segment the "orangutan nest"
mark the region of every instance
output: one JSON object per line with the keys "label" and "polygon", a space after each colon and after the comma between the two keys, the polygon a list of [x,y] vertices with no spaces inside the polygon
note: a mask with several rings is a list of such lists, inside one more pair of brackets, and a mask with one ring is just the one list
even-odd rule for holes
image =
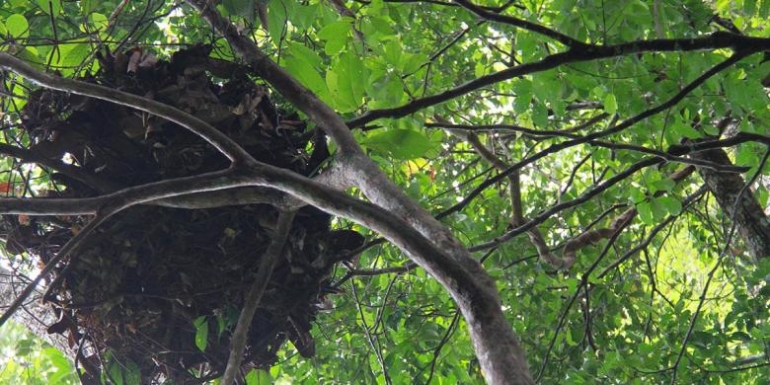
{"label": "orangutan nest", "polygon": [[[48,331],[67,335],[73,347],[92,346],[79,352],[78,360],[91,376],[102,375],[112,362],[139,370],[142,384],[170,380],[178,384],[221,376],[226,365],[231,335],[245,297],[272,236],[278,210],[265,204],[189,210],[144,206],[126,210],[102,226],[73,257],[57,266],[55,285],[47,298],[61,317]],[[121,188],[224,169],[230,162],[206,142],[179,126],[123,106],[65,93],[40,90],[33,92],[22,113],[23,127],[30,139],[28,149],[36,157],[70,162],[80,174],[61,172],[50,174],[59,189],[48,196],[63,197],[91,197]],[[276,106],[269,97],[269,89],[249,76],[248,68],[210,57],[211,47],[198,46],[175,53],[169,61],[160,61],[138,49],[118,54],[99,54],[99,71],[84,80],[167,103],[202,119],[229,136],[260,161],[308,176],[315,174],[329,155],[323,135],[317,130],[308,130],[304,121]],[[298,212],[289,235],[286,257],[277,264],[250,329],[243,367],[267,367],[276,363],[278,350],[288,338],[303,357],[312,357],[315,345],[310,330],[320,305],[331,291],[329,279],[334,265],[363,243],[363,237],[352,230],[330,230],[330,216],[308,206]],[[89,220],[81,216],[24,218],[5,216],[3,220],[15,228],[7,237],[8,250],[27,251],[45,263]],[[203,322],[207,328],[204,352],[194,343]]]}

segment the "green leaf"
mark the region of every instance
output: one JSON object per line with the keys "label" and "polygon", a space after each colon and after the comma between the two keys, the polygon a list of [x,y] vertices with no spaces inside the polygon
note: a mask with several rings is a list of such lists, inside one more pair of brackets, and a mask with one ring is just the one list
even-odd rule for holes
{"label": "green leaf", "polygon": [[657,198],[657,202],[664,207],[667,212],[671,215],[677,215],[681,212],[682,208],[681,202],[677,199],[673,197],[667,196]]}
{"label": "green leaf", "polygon": [[543,102],[536,102],[532,107],[532,119],[534,124],[539,128],[545,128],[548,124],[548,112],[547,108]]}
{"label": "green leaf", "polygon": [[268,6],[268,33],[275,46],[278,46],[282,43],[283,35],[286,29],[287,17],[287,4],[292,2],[295,0],[271,0]]}
{"label": "green leaf", "polygon": [[249,385],[269,385],[273,384],[273,379],[269,371],[257,369],[253,369],[245,376],[246,384]]}
{"label": "green leaf", "polygon": [[11,14],[6,20],[5,24],[9,34],[14,38],[26,38],[29,34],[29,25],[27,19],[21,14]]}
{"label": "green leaf", "polygon": [[255,11],[256,7],[255,0],[223,0],[222,4],[229,14],[242,17],[250,23],[253,23],[255,19]]}
{"label": "green leaf", "polygon": [[58,49],[49,51],[49,61],[53,66],[60,67],[63,75],[70,75],[74,73],[74,68],[80,65],[92,52],[92,48],[89,42],[85,41],[74,41],[76,42],[58,45]]}
{"label": "green leaf", "polygon": [[37,4],[41,8],[43,12],[47,14],[47,15],[58,16],[61,10],[61,0],[36,0]]}
{"label": "green leaf", "polygon": [[403,48],[397,40],[391,40],[384,44],[383,50],[384,48],[383,56],[386,62],[387,63],[400,70],[401,68]]}
{"label": "green leaf", "polygon": [[696,130],[690,125],[683,122],[678,119],[671,124],[670,129],[678,138],[685,137],[683,138],[694,139],[702,138],[703,134],[697,130]]}
{"label": "green leaf", "polygon": [[287,46],[288,46],[287,53],[293,57],[297,59],[303,60],[315,68],[321,68],[323,65],[323,60],[319,54],[302,44],[294,43],[288,43]]}
{"label": "green leaf", "polygon": [[96,31],[101,31],[106,28],[109,24],[108,18],[104,14],[98,13],[91,13],[88,18],[90,23]]}
{"label": "green leaf", "polygon": [[384,154],[388,154],[393,157],[400,160],[406,160],[418,158],[422,156],[434,146],[430,141],[427,136],[418,131],[409,129],[391,129],[376,133],[365,138],[362,144],[366,147]]}
{"label": "green leaf", "polygon": [[[130,360],[124,361],[119,361],[113,354],[109,353],[105,356],[106,359],[107,373],[109,373],[109,379],[115,382],[115,384],[120,385],[124,384],[128,385],[141,383],[141,374],[138,365],[134,362]],[[106,373],[103,373],[103,383],[107,383]]]}
{"label": "green leaf", "polygon": [[629,193],[629,198],[630,196],[632,202],[635,203],[639,203],[647,199],[647,194],[639,188],[635,187],[631,187]]}
{"label": "green leaf", "polygon": [[289,73],[296,77],[300,82],[320,97],[324,99],[328,96],[328,92],[326,83],[312,63],[314,58],[306,54],[308,52],[302,49],[302,45],[296,44],[290,46],[288,53],[295,60],[287,60],[285,66]]}
{"label": "green leaf", "polygon": [[206,316],[200,316],[194,320],[194,326],[196,330],[194,341],[196,346],[203,352],[206,350],[208,341],[207,341],[209,329],[208,321]]}
{"label": "green leaf", "polygon": [[707,135],[714,136],[716,136],[720,134],[720,132],[719,128],[711,124],[703,124],[702,127],[704,131]]}
{"label": "green leaf", "polygon": [[326,73],[326,84],[332,99],[335,103],[334,107],[340,112],[344,113],[354,111],[362,105],[365,92],[365,85],[359,79],[366,79],[365,68],[361,59],[358,55],[351,52],[346,52],[337,60],[335,60],[335,65]]}
{"label": "green leaf", "polygon": [[654,221],[651,202],[647,201],[636,204],[637,210],[642,221],[647,224],[654,224]]}
{"label": "green leaf", "polygon": [[321,29],[318,33],[319,38],[326,41],[324,48],[327,55],[332,56],[338,54],[346,45],[350,39],[350,35],[352,19],[348,18],[342,18],[341,20],[328,24]]}
{"label": "green leaf", "polygon": [[607,113],[611,114],[615,114],[617,111],[618,106],[616,98],[614,94],[610,93],[605,96],[604,103],[604,109]]}
{"label": "green leaf", "polygon": [[650,188],[653,193],[660,191],[670,192],[676,186],[676,182],[668,178],[664,178],[666,179],[661,179],[650,183]]}
{"label": "green leaf", "polygon": [[651,198],[650,200],[652,211],[654,221],[658,221],[666,216],[667,212],[666,208],[660,203],[660,198]]}

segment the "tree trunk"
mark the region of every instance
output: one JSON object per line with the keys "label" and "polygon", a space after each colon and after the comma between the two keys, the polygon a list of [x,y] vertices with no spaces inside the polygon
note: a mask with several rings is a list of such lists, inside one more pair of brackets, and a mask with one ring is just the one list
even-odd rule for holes
{"label": "tree trunk", "polygon": [[[746,182],[739,174],[729,173],[722,173],[706,168],[700,168],[700,174],[724,211],[734,222],[737,230],[751,255],[756,259],[764,258],[770,255],[770,223],[754,194],[750,188],[744,188]],[[712,149],[694,153],[690,156],[696,159],[704,160],[723,165],[731,165],[731,161],[725,151],[721,149]]]}

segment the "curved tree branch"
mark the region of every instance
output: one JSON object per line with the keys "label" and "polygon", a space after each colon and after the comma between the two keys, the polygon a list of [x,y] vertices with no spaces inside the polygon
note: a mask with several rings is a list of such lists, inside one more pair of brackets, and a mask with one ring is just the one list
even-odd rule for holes
{"label": "curved tree branch", "polygon": [[[269,83],[289,101],[306,114],[335,141],[339,149],[337,161],[342,165],[364,194],[382,208],[366,207],[366,211],[379,210],[386,215],[373,221],[359,222],[384,235],[441,283],[458,304],[468,324],[472,341],[487,380],[494,384],[525,383],[529,385],[532,381],[522,349],[502,311],[499,296],[494,281],[461,243],[439,222],[386,178],[376,164],[364,154],[343,120],[328,106],[257,48],[253,41],[241,35],[236,28],[206,3],[199,0],[189,0],[188,3],[195,7],[217,32],[226,38],[235,52],[241,56],[261,78]],[[358,208],[336,202],[331,197],[323,196],[324,203],[315,202],[319,208],[337,215]],[[409,229],[417,230],[418,234]]]}
{"label": "curved tree branch", "polygon": [[100,99],[160,116],[186,128],[208,142],[235,163],[252,164],[256,161],[235,142],[222,132],[201,120],[174,107],[146,98],[103,86],[61,77],[40,72],[27,63],[4,52],[0,52],[0,68],[12,71],[44,87],[60,91],[73,93]]}

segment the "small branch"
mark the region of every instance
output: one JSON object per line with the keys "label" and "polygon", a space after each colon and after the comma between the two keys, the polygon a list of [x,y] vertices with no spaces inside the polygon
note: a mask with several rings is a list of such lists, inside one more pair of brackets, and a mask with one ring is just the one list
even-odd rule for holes
{"label": "small branch", "polygon": [[681,145],[674,145],[670,146],[667,152],[672,155],[678,156],[700,151],[734,146],[748,142],[755,142],[764,144],[770,147],[770,137],[764,135],[744,132],[740,132],[730,138],[710,140],[697,142],[693,142]]}
{"label": "small branch", "polygon": [[119,186],[112,182],[100,178],[77,167],[63,163],[59,161],[43,157],[36,154],[32,151],[22,148],[0,143],[0,153],[6,154],[17,158],[22,162],[35,163],[49,168],[53,170],[69,176],[103,193],[110,192],[117,190]]}
{"label": "small branch", "polygon": [[627,178],[634,173],[644,168],[658,164],[663,161],[655,158],[648,158],[634,164],[624,171],[619,173],[599,184],[594,188],[582,194],[580,197],[554,205],[549,209],[542,212],[527,223],[512,230],[496,238],[489,242],[475,246],[469,249],[473,252],[487,249],[498,246],[501,243],[509,240],[527,231],[548,219],[550,217],[563,210],[576,206],[585,202],[614,185]]}
{"label": "small branch", "polygon": [[410,271],[418,267],[417,263],[410,262],[402,266],[398,266],[379,269],[366,270],[360,269],[353,269],[347,272],[341,279],[330,286],[334,288],[338,288],[344,283],[356,276],[374,276],[388,274],[394,274],[399,275]]}
{"label": "small branch", "polygon": [[678,163],[696,166],[720,172],[729,173],[744,173],[750,170],[750,167],[727,165],[700,159],[689,158],[673,155],[669,152],[665,152],[640,146],[628,144],[604,142],[605,141],[590,141],[588,144],[599,147],[607,148],[615,150],[625,150],[638,152],[657,156],[668,161]]}
{"label": "small branch", "polygon": [[583,43],[573,38],[541,25],[517,18],[488,11],[466,0],[455,0],[456,3],[484,19],[510,25],[533,32],[558,41],[566,46],[578,48],[588,46],[588,44]]}
{"label": "small branch", "polygon": [[128,188],[93,198],[43,198],[35,199],[13,198],[0,198],[0,213],[9,214],[48,215],[95,215],[107,205],[116,202],[122,202],[125,208],[136,205],[193,193],[200,193],[238,187],[252,186],[261,184],[256,178],[246,178],[233,169],[229,169],[195,176],[180,178]]}
{"label": "small branch", "polygon": [[[540,230],[536,226],[526,231],[530,241],[535,247],[542,261],[548,264],[557,270],[568,269],[572,264],[556,257],[550,250]],[[512,211],[511,226],[520,226],[524,223],[523,210],[521,196],[519,172],[517,171],[508,176],[510,188]],[[483,158],[499,170],[505,171],[509,166],[482,144],[474,132],[469,132],[466,137],[468,141],[479,154]]]}
{"label": "small branch", "polygon": [[448,342],[455,331],[460,317],[460,311],[456,310],[451,322],[449,326],[436,347],[433,351],[433,358],[430,364],[430,373],[428,378],[425,384],[430,384],[434,375],[437,362],[438,362],[441,351]]}
{"label": "small branch", "polygon": [[375,346],[375,342],[368,325],[366,319],[355,285],[354,284],[351,288],[359,315],[360,315],[361,325],[368,343],[380,366],[386,385],[391,385],[392,381],[387,370],[382,354],[381,349]]}
{"label": "small branch", "polygon": [[596,259],[582,276],[579,284],[576,289],[574,294],[570,299],[561,314],[558,321],[552,338],[545,354],[536,378],[536,382],[540,381],[549,362],[550,354],[554,347],[559,334],[566,321],[567,316],[571,308],[579,296],[581,290],[588,290],[589,278],[592,272],[597,268],[599,263],[601,262],[617,239],[621,232],[617,232],[612,235]]}
{"label": "small branch", "polygon": [[549,70],[565,64],[603,59],[645,52],[683,52],[729,48],[733,49],[735,53],[729,60],[736,57],[739,59],[755,53],[770,50],[770,38],[759,38],[736,35],[724,32],[716,32],[707,36],[694,39],[661,39],[633,42],[609,46],[589,45],[580,49],[573,49],[548,56],[538,61],[524,64],[480,77],[464,84],[437,94],[415,100],[402,106],[386,109],[372,110],[347,122],[350,128],[360,127],[380,118],[397,118],[409,115],[428,107],[436,105],[491,85],[517,77]]}
{"label": "small branch", "polygon": [[[509,174],[548,155],[558,152],[564,149],[589,142],[598,138],[618,133],[647,118],[673,107],[687,95],[710,78],[748,56],[747,52],[737,52],[730,57],[716,65],[691,82],[675,95],[657,106],[644,111],[607,130],[586,135],[579,138],[555,144],[522,161],[518,162],[496,176],[484,181],[460,202],[446,210],[440,215],[443,217],[462,209],[467,205],[487,188],[501,182]],[[672,155],[680,155],[675,153]]]}
{"label": "small branch", "polygon": [[248,332],[252,324],[253,317],[272,274],[274,267],[282,255],[296,211],[280,211],[274,235],[265,253],[261,258],[260,264],[253,284],[245,300],[244,305],[231,338],[231,344],[230,353],[225,372],[220,383],[225,384],[233,384],[240,370],[242,360],[248,338]]}
{"label": "small branch", "polygon": [[[650,232],[649,236],[640,244],[628,251],[626,253],[606,267],[596,276],[600,279],[607,275],[611,271],[633,256],[640,251],[646,248],[653,240],[657,234],[668,226],[682,214],[678,215],[671,215],[653,228]],[[682,212],[696,200],[709,190],[704,186],[703,186],[683,200],[683,207]]]}
{"label": "small branch", "polygon": [[518,132],[535,137],[564,137],[573,139],[578,138],[582,136],[575,134],[571,134],[562,130],[546,131],[532,129],[516,125],[503,124],[481,125],[452,124],[448,123],[436,122],[438,123],[425,123],[423,127],[430,128],[443,128],[458,131],[456,132],[465,131],[468,133],[491,131],[507,131]]}
{"label": "small branch", "polygon": [[51,273],[56,266],[66,257],[70,255],[82,245],[83,245],[93,231],[101,224],[118,211],[111,211],[97,216],[81,229],[79,233],[68,241],[56,255],[50,259],[50,260],[41,271],[25,288],[7,308],[0,318],[0,327],[11,317],[34,291],[42,280]]}

